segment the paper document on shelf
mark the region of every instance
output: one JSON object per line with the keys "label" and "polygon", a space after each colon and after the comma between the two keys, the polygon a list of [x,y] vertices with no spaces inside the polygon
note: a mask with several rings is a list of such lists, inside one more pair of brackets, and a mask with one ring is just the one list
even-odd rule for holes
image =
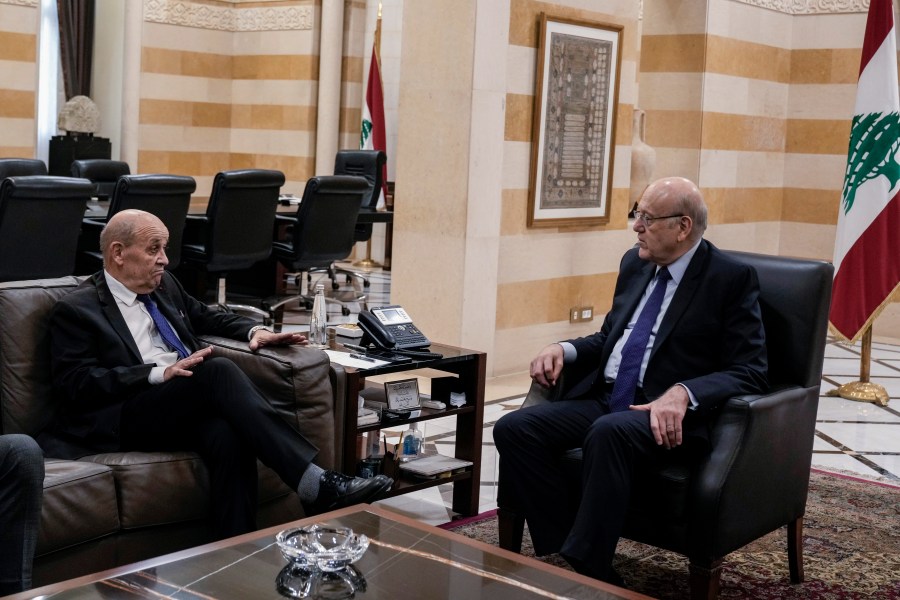
{"label": "paper document on shelf", "polygon": [[388,364],[388,362],[372,358],[366,360],[355,358],[348,353],[334,350],[325,350],[331,362],[358,369],[369,369]]}
{"label": "paper document on shelf", "polygon": [[421,476],[431,476],[456,470],[471,466],[472,462],[438,454],[434,454],[400,464],[400,469]]}

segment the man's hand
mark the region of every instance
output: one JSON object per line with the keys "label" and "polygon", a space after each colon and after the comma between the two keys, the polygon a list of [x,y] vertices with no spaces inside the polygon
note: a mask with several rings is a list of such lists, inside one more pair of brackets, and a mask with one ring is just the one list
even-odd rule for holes
{"label": "man's hand", "polygon": [[264,346],[281,345],[307,345],[308,341],[306,337],[299,333],[292,333],[288,332],[276,333],[263,329],[259,329],[254,334],[249,343],[249,347],[251,351],[255,351]]}
{"label": "man's hand", "polygon": [[664,394],[652,402],[646,404],[629,406],[631,410],[641,410],[650,412],[650,424],[656,443],[670,449],[682,444],[682,425],[690,400],[688,393],[681,385],[675,385],[667,390]]}
{"label": "man's hand", "polygon": [[530,375],[534,381],[545,388],[549,388],[556,384],[563,367],[563,363],[564,355],[562,345],[555,343],[547,346],[532,360],[530,367]]}
{"label": "man's hand", "polygon": [[174,377],[185,377],[193,374],[190,369],[203,362],[205,358],[212,354],[212,347],[206,347],[196,352],[166,368],[163,375],[163,381],[168,381]]}

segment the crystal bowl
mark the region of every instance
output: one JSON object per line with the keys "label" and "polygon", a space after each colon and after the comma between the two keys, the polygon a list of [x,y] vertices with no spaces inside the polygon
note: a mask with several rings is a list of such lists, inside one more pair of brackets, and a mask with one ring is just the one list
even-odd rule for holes
{"label": "crystal bowl", "polygon": [[281,530],[276,536],[276,542],[282,554],[288,561],[309,569],[331,572],[339,570],[360,559],[368,548],[369,540],[365,535],[354,533],[351,528],[332,527],[315,524],[308,526]]}

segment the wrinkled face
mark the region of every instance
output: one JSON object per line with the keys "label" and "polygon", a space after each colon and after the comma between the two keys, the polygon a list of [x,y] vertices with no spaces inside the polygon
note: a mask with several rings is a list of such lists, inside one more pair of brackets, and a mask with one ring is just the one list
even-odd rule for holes
{"label": "wrinkled face", "polygon": [[[691,245],[687,240],[691,224],[691,218],[678,213],[677,204],[669,194],[654,193],[650,189],[640,200],[637,211],[648,219],[637,218],[632,229],[638,234],[639,256],[660,266],[669,265],[687,251]],[[666,217],[655,220],[656,217]]]}
{"label": "wrinkled face", "polygon": [[147,218],[140,221],[136,228],[134,242],[126,247],[122,242],[113,242],[112,249],[111,273],[128,288],[136,293],[150,293],[159,286],[164,270],[169,262],[165,252],[169,236],[166,227],[156,218]]}

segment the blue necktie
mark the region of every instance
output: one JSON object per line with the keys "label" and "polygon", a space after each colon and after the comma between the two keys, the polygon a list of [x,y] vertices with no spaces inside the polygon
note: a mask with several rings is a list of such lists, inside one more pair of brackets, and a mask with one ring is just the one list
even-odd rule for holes
{"label": "blue necktie", "polygon": [[162,314],[151,297],[145,294],[138,294],[137,297],[145,306],[164,341],[178,353],[179,358],[186,358],[189,353],[177,336],[169,323]]}
{"label": "blue necktie", "polygon": [[620,365],[609,400],[609,406],[610,412],[627,410],[629,406],[633,404],[641,366],[653,326],[658,316],[665,293],[668,281],[672,277],[664,266],[658,272],[656,276],[656,284],[641,312],[630,335],[623,346]]}

